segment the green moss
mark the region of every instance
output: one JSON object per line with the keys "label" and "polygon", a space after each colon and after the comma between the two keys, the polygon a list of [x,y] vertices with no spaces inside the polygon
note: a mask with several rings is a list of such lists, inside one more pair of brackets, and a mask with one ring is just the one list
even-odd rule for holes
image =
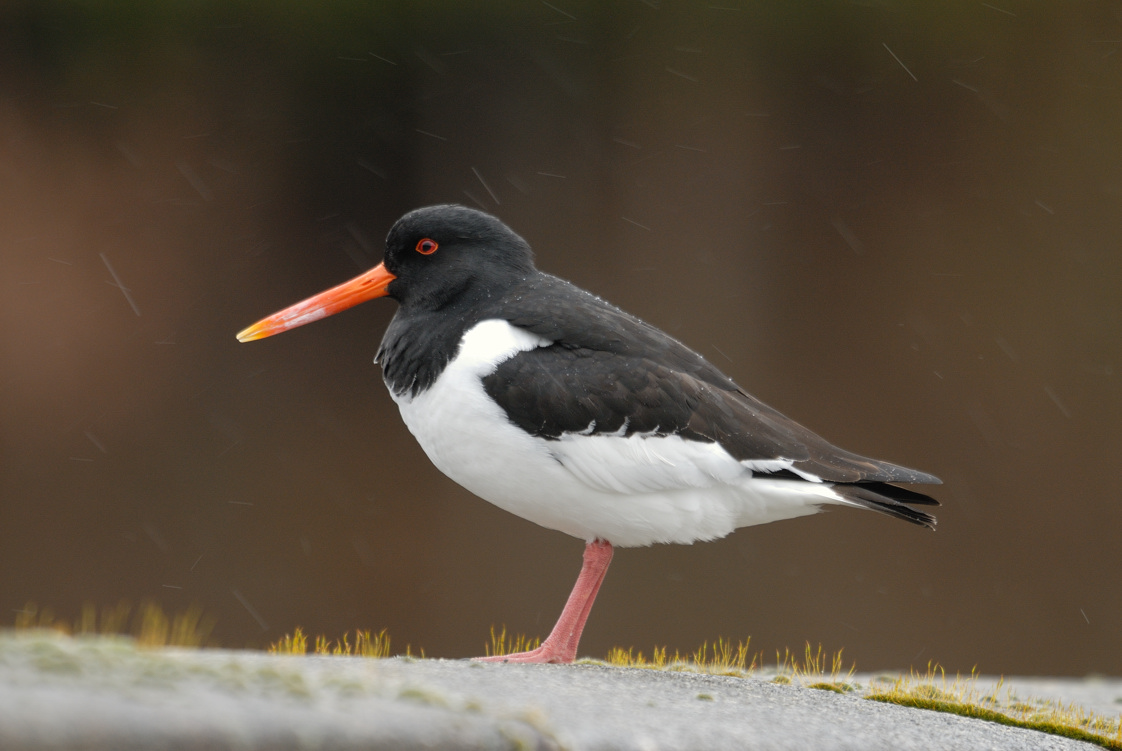
{"label": "green moss", "polygon": [[1117,740],[1057,721],[1045,721],[1019,720],[997,711],[979,705],[915,696],[899,696],[892,694],[874,694],[866,696],[869,700],[895,704],[908,707],[937,711],[984,720],[1010,726],[1038,731],[1092,743],[1113,751],[1122,751],[1122,741]]}
{"label": "green moss", "polygon": [[832,682],[817,682],[807,686],[807,688],[830,691],[841,694],[845,694],[854,690],[852,684]]}
{"label": "green moss", "polygon": [[445,708],[449,706],[447,700],[442,696],[430,690],[416,687],[405,687],[398,694],[398,698],[417,702],[432,706]]}
{"label": "green moss", "polygon": [[48,648],[41,648],[34,650],[32,659],[36,669],[55,674],[78,675],[83,672],[82,666],[79,660],[73,655],[56,648],[51,645],[43,645]]}

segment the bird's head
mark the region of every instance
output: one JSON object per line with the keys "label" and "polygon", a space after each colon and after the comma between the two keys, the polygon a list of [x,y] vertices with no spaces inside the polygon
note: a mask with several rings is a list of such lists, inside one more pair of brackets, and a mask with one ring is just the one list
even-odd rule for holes
{"label": "bird's head", "polygon": [[438,205],[412,210],[396,222],[388,233],[384,261],[373,268],[353,279],[271,315],[238,333],[237,338],[243,342],[267,337],[331,315],[368,300],[385,296],[395,299],[406,309],[437,310],[459,301],[468,301],[495,293],[534,272],[532,252],[528,244],[499,220],[483,212],[457,205]]}

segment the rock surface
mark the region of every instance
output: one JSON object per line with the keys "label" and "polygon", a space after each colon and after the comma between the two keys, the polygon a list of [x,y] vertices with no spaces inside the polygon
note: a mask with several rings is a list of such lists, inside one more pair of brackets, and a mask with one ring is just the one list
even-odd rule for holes
{"label": "rock surface", "polygon": [[[773,683],[767,680],[587,665],[564,666],[483,664],[464,661],[272,656],[255,651],[142,649],[126,638],[64,638],[45,632],[0,632],[0,749],[345,749],[482,748],[663,749],[1004,749],[1091,749],[1095,746],[1045,734],[955,716],[868,701],[857,696]],[[1103,695],[1122,692],[1114,680]]]}

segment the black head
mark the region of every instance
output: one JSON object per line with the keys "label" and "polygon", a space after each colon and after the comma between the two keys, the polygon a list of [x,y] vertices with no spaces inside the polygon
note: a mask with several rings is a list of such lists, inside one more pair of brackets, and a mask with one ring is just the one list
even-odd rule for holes
{"label": "black head", "polygon": [[528,243],[496,218],[480,211],[457,205],[437,205],[417,209],[406,214],[394,224],[387,236],[384,263],[386,269],[397,278],[388,285],[387,293],[404,307],[437,310],[459,299],[485,297],[507,287],[534,272],[533,255]]}
{"label": "black head", "polygon": [[386,254],[383,263],[346,282],[275,313],[238,333],[240,342],[259,339],[315,321],[371,299],[386,296],[394,297],[404,309],[412,311],[435,311],[454,304],[466,306],[496,295],[535,272],[531,251],[528,244],[496,218],[482,212],[455,205],[439,205],[414,210],[397,221],[388,234]]}

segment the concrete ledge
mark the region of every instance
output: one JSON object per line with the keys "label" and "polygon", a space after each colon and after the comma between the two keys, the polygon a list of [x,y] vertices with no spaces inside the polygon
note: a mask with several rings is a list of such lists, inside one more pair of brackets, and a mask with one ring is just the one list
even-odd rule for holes
{"label": "concrete ledge", "polygon": [[46,632],[0,632],[0,749],[322,749],[421,748],[726,749],[1011,749],[1092,749],[1089,744],[955,716],[877,703],[854,696],[748,679],[586,665],[571,666],[482,664],[463,661],[273,656],[257,652],[217,650],[143,650],[126,638],[65,638]]}

